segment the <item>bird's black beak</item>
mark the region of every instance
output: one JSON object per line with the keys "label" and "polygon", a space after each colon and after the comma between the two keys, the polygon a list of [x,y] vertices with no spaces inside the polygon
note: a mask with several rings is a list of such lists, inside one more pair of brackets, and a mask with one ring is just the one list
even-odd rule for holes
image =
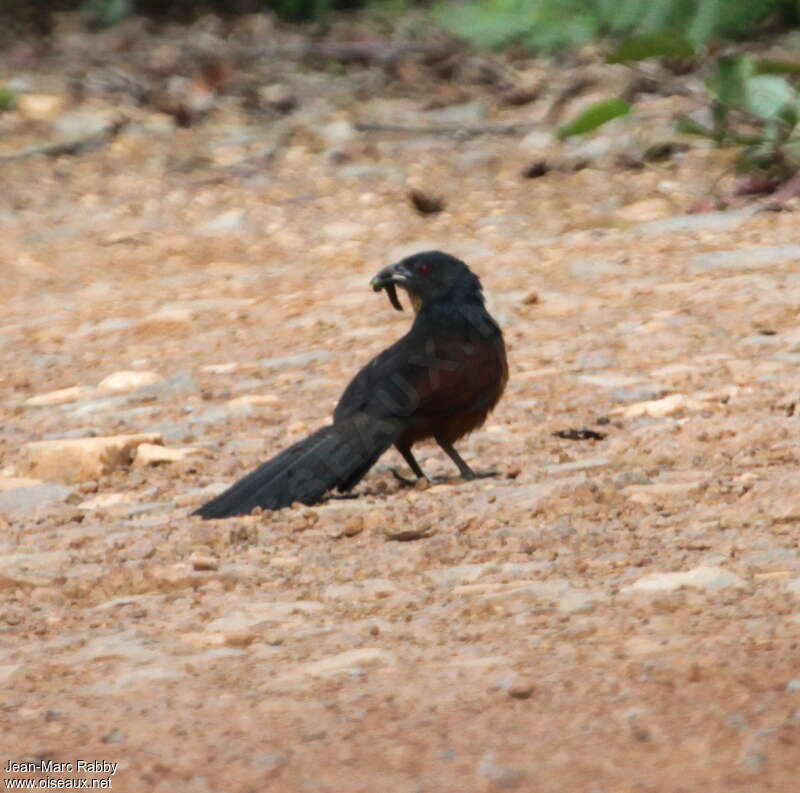
{"label": "bird's black beak", "polygon": [[370,282],[372,287],[375,292],[385,289],[392,305],[396,310],[400,311],[404,310],[397,296],[396,285],[404,285],[408,280],[408,272],[402,264],[395,264],[382,269]]}

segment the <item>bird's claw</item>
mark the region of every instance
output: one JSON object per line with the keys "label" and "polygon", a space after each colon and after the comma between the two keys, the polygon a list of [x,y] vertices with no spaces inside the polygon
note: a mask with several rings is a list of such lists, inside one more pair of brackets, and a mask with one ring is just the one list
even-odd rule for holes
{"label": "bird's claw", "polygon": [[461,474],[461,478],[466,481],[472,481],[478,479],[491,478],[500,476],[500,472],[492,470],[491,471],[479,472],[475,472],[471,471],[468,473],[465,472]]}
{"label": "bird's claw", "polygon": [[390,470],[392,474],[399,483],[401,487],[406,487],[411,488],[415,487],[418,480],[405,477],[401,474],[395,468],[391,468]]}

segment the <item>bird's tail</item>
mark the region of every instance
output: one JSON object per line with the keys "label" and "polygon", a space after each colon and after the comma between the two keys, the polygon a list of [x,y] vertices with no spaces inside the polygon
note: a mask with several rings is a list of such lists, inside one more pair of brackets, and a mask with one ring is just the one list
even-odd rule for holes
{"label": "bird's tail", "polygon": [[257,507],[276,511],[298,501],[308,505],[320,502],[327,491],[336,488],[344,492],[354,487],[378,459],[397,439],[403,429],[401,421],[378,419],[362,413],[322,428],[264,463],[193,513],[207,519],[247,514]]}

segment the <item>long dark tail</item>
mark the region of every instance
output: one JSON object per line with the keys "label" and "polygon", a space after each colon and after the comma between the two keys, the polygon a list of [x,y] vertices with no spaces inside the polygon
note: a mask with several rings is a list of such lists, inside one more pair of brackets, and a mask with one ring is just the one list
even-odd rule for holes
{"label": "long dark tail", "polygon": [[264,463],[193,513],[207,519],[247,514],[257,507],[272,510],[284,508],[296,502],[310,505],[321,501],[326,492],[334,488],[344,492],[355,486],[381,456],[398,438],[403,428],[403,421],[378,419],[364,414],[357,414],[344,420],[320,429]]}

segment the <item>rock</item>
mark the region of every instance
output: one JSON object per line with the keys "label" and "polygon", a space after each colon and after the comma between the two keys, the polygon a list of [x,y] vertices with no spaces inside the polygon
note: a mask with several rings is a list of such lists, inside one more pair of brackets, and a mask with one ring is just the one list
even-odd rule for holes
{"label": "rock", "polygon": [[98,390],[106,393],[110,393],[122,391],[128,391],[151,385],[162,379],[160,375],[155,372],[149,371],[128,371],[122,370],[109,375],[98,384]]}
{"label": "rock", "polygon": [[112,119],[107,114],[90,111],[75,110],[61,115],[54,124],[55,134],[64,141],[74,141],[98,135],[108,129],[112,123]]}
{"label": "rock", "polygon": [[324,361],[332,357],[332,353],[327,350],[316,350],[288,356],[268,358],[261,359],[258,363],[261,367],[269,369],[291,367],[301,367],[313,362]]}
{"label": "rock", "polygon": [[209,221],[197,227],[196,232],[201,235],[208,236],[219,236],[240,233],[245,230],[247,214],[242,210],[231,210],[218,215]]}
{"label": "rock", "polygon": [[229,632],[251,630],[267,624],[289,622],[296,617],[311,616],[325,611],[323,604],[313,601],[254,601],[241,603],[239,610],[209,622],[206,626],[207,631]]}
{"label": "rock", "polygon": [[620,590],[623,594],[642,592],[656,592],[673,591],[682,587],[688,587],[714,591],[729,588],[743,588],[747,586],[746,582],[738,576],[720,567],[710,566],[700,566],[685,572],[661,573],[649,574],[637,580],[634,584],[624,587]]}
{"label": "rock", "polygon": [[507,692],[509,696],[515,699],[525,700],[530,698],[536,690],[536,686],[534,682],[529,680],[514,681],[507,689]]}
{"label": "rock", "polygon": [[583,374],[576,377],[579,382],[585,383],[603,388],[617,388],[640,383],[643,378],[634,376],[608,372],[601,374]]}
{"label": "rock", "polygon": [[200,389],[197,382],[189,373],[181,372],[166,378],[162,378],[152,384],[140,387],[134,393],[137,398],[143,398],[150,397],[161,398],[167,396],[181,396],[197,392]]}
{"label": "rock", "polygon": [[240,364],[237,362],[226,362],[228,363],[203,365],[200,369],[203,373],[216,374],[229,374],[235,372],[240,368]]}
{"label": "rock", "polygon": [[365,520],[360,516],[353,516],[341,523],[337,523],[331,526],[327,531],[328,536],[334,539],[339,539],[345,537],[351,537],[356,536],[364,531],[365,527]]}
{"label": "rock", "polygon": [[686,499],[703,489],[704,481],[689,481],[691,482],[662,483],[631,485],[624,488],[623,493],[631,502],[646,506],[650,506],[674,499]]}
{"label": "rock", "polygon": [[361,648],[344,652],[313,662],[305,664],[300,670],[301,674],[313,677],[327,677],[361,668],[377,668],[396,665],[397,661],[395,654],[379,648]]}
{"label": "rock", "polygon": [[493,785],[499,788],[511,790],[519,788],[525,781],[528,776],[526,772],[520,769],[505,766],[498,763],[494,752],[488,751],[483,756],[478,764],[477,773],[479,777],[488,781]]}
{"label": "rock", "polygon": [[561,612],[566,613],[589,613],[593,611],[597,603],[598,598],[594,593],[582,590],[570,590],[556,601],[556,609]]}
{"label": "rock", "polygon": [[520,142],[520,146],[527,154],[536,155],[541,155],[555,148],[556,144],[552,132],[543,130],[533,130],[526,135]]}
{"label": "rock", "polygon": [[159,309],[161,310],[148,315],[141,320],[139,324],[143,326],[166,324],[167,325],[187,325],[192,322],[194,315],[192,311],[188,309]]}
{"label": "rock", "polygon": [[326,587],[323,596],[325,600],[353,602],[379,600],[396,596],[402,592],[396,585],[386,579],[374,578],[343,584],[332,584]]}
{"label": "rock", "polygon": [[484,122],[488,115],[486,105],[480,101],[473,101],[460,104],[450,105],[441,109],[431,110],[426,113],[426,120],[430,123],[464,125],[478,124]]}
{"label": "rock", "polygon": [[635,230],[639,233],[648,235],[666,233],[690,233],[700,231],[718,231],[736,228],[740,226],[754,215],[755,210],[751,208],[737,211],[699,213],[651,221],[640,226]]}
{"label": "rock", "polygon": [[616,475],[613,480],[614,484],[619,488],[624,488],[630,485],[647,485],[652,482],[645,471],[641,469],[633,469],[631,470],[622,472]]}
{"label": "rock", "polygon": [[611,415],[621,415],[625,418],[630,419],[643,417],[660,418],[676,415],[681,413],[708,409],[709,405],[692,399],[680,394],[674,394],[663,398],[637,403],[624,407],[615,408],[611,411]]}
{"label": "rock", "polygon": [[85,323],[78,328],[75,336],[82,337],[96,335],[102,335],[120,332],[128,330],[135,326],[136,322],[130,319],[118,317],[113,317],[94,323]]}
{"label": "rock", "polygon": [[348,179],[357,179],[363,181],[402,185],[406,182],[406,173],[400,169],[377,165],[352,163],[341,166],[337,172],[340,177]]}
{"label": "rock", "polygon": [[143,443],[136,448],[133,464],[138,467],[143,467],[182,461],[191,456],[201,454],[204,450],[197,448],[170,448],[155,444]]}
{"label": "rock", "polygon": [[110,436],[76,439],[38,441],[26,444],[23,450],[27,470],[33,475],[42,479],[68,483],[80,482],[98,478],[112,469],[128,465],[132,462],[137,447],[143,443],[158,444],[162,442],[160,434],[145,434]]}
{"label": "rock", "polygon": [[335,120],[324,125],[317,130],[326,147],[330,149],[340,149],[345,147],[349,143],[357,138],[359,134],[353,124],[346,120]]}
{"label": "rock", "polygon": [[781,245],[768,245],[744,247],[733,250],[717,251],[694,255],[690,261],[689,272],[694,273],[704,272],[717,269],[755,269],[787,260],[795,260],[800,258],[800,245],[794,244],[783,244]]}
{"label": "rock", "polygon": [[0,685],[9,685],[17,674],[23,670],[24,666],[23,664],[2,664],[0,667]]}
{"label": "rock", "polygon": [[575,277],[587,280],[596,280],[605,276],[610,276],[625,275],[626,269],[623,265],[612,262],[597,260],[573,260],[569,265],[570,273]]}
{"label": "rock", "polygon": [[450,586],[468,584],[474,583],[485,575],[498,570],[498,565],[491,563],[483,563],[479,564],[466,564],[426,571],[425,576],[438,586]]}
{"label": "rock", "polygon": [[457,170],[462,173],[471,173],[480,169],[494,169],[498,167],[500,159],[496,153],[478,148],[478,149],[463,152],[457,155],[454,163]]}
{"label": "rock", "polygon": [[614,214],[619,219],[626,223],[640,223],[658,220],[669,217],[674,213],[673,207],[667,199],[659,198],[652,198],[641,200],[616,210]]}
{"label": "rock", "polygon": [[25,118],[32,121],[51,122],[63,114],[66,107],[66,100],[65,96],[42,94],[22,94],[17,100],[17,111]]}
{"label": "rock", "polygon": [[617,364],[617,357],[613,350],[595,350],[580,353],[576,360],[577,367],[581,369],[606,369]]}
{"label": "rock", "polygon": [[670,389],[660,384],[654,383],[626,389],[624,388],[613,390],[612,397],[616,403],[628,404],[640,402],[652,401],[663,397]]}
{"label": "rock", "polygon": [[387,526],[384,530],[384,535],[387,540],[405,542],[423,539],[432,535],[435,533],[435,529],[432,525],[426,524],[422,524],[418,526],[408,526],[404,527],[394,526]]}
{"label": "rock", "polygon": [[606,458],[600,457],[594,457],[581,460],[543,466],[541,470],[549,474],[593,469],[594,468],[610,465],[612,461]]}
{"label": "rock", "polygon": [[151,683],[159,681],[177,679],[185,676],[185,672],[171,660],[160,660],[145,664],[112,677],[103,679],[95,685],[86,686],[83,691],[94,696],[107,697],[117,694],[120,689],[139,686],[145,691],[152,690]]}
{"label": "rock", "polygon": [[496,591],[490,591],[482,595],[482,600],[488,603],[507,604],[518,602],[550,603],[556,601],[571,590],[569,584],[565,579],[552,579],[554,580],[537,581],[525,583],[514,583]]}
{"label": "rock", "polygon": [[101,493],[78,504],[78,509],[89,510],[107,509],[122,504],[129,504],[136,500],[136,494],[129,492],[126,493],[120,492]]}
{"label": "rock", "polygon": [[192,554],[190,561],[194,570],[199,571],[215,571],[219,569],[219,561],[216,557],[200,554]]}
{"label": "rock", "polygon": [[261,107],[270,109],[280,113],[287,113],[294,109],[298,103],[297,97],[288,85],[280,83],[270,84],[272,85],[261,86],[257,92],[257,99],[258,103]]}
{"label": "rock", "polygon": [[70,564],[70,554],[64,551],[55,551],[51,552],[11,554],[7,556],[0,556],[0,590],[7,588],[14,589],[18,587],[46,587],[55,579],[61,577]]}
{"label": "rock", "polygon": [[33,407],[46,406],[63,404],[86,398],[94,393],[94,389],[88,386],[80,385],[48,392],[28,398],[24,403],[26,406]]}
{"label": "rock", "polygon": [[30,478],[9,476],[11,477],[0,477],[0,493],[18,488],[27,488],[42,484],[42,480]]}
{"label": "rock", "polygon": [[[84,401],[73,404],[66,404],[63,409],[73,418],[93,417],[97,413],[107,412],[113,409],[118,409],[130,403],[130,395],[118,395]],[[62,433],[61,438],[69,437],[65,433]]]}
{"label": "rock", "polygon": [[6,514],[25,513],[33,512],[39,508],[58,503],[64,503],[72,495],[73,489],[49,482],[28,486],[8,489],[0,493],[0,515]]}
{"label": "rock", "polygon": [[800,578],[796,578],[786,582],[786,589],[791,593],[800,597]]}
{"label": "rock", "polygon": [[226,410],[230,413],[237,416],[244,417],[254,415],[260,412],[268,412],[274,409],[281,404],[280,400],[273,395],[263,394],[255,394],[251,395],[245,395],[228,400],[225,405]]}

